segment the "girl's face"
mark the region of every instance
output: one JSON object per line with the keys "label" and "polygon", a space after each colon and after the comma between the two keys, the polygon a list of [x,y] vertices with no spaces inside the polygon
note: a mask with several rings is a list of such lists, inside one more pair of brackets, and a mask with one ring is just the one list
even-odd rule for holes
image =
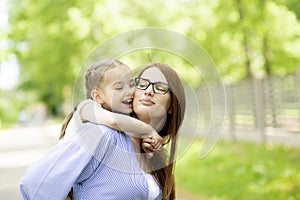
{"label": "girl's face", "polygon": [[[137,88],[135,92],[134,100],[133,104],[134,110],[137,116],[137,118],[149,124],[154,123],[163,119],[168,115],[166,115],[170,108],[171,99],[170,96],[170,91],[167,91],[168,83],[164,75],[157,67],[152,67],[145,70],[141,76],[142,81],[137,84]],[[145,90],[145,88],[150,82],[150,84]],[[138,89],[139,87],[143,89]]]}
{"label": "girl's face", "polygon": [[101,98],[101,102],[102,107],[113,112],[116,112],[125,114],[129,114],[133,112],[133,107],[132,105],[133,101],[133,97],[135,89],[135,85],[131,70],[126,66],[122,66],[120,67],[116,67],[107,71],[102,82],[100,84],[99,94]]}

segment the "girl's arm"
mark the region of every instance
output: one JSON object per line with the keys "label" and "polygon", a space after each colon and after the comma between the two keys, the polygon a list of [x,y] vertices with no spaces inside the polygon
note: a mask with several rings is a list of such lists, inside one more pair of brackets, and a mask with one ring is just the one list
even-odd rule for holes
{"label": "girl's arm", "polygon": [[84,100],[78,107],[78,111],[80,115],[82,121],[89,121],[97,123],[106,125],[110,127],[118,130],[127,132],[131,137],[145,138],[152,139],[151,145],[153,146],[154,150],[158,150],[162,147],[163,139],[156,131],[153,127],[139,120],[132,117],[121,114],[111,112],[103,108],[98,104],[92,100]]}

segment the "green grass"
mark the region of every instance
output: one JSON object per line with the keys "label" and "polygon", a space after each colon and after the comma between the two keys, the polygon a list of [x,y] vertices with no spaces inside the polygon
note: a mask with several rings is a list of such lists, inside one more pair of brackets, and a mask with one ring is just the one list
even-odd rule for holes
{"label": "green grass", "polygon": [[293,200],[300,199],[300,149],[296,149],[280,146],[276,146],[270,145],[266,146],[241,142],[232,143],[223,141],[218,143],[210,154],[203,159],[199,159],[200,148],[202,144],[200,140],[196,140],[183,155],[177,161],[175,172],[177,187],[190,192],[206,200],[265,200],[269,199],[276,200]]}

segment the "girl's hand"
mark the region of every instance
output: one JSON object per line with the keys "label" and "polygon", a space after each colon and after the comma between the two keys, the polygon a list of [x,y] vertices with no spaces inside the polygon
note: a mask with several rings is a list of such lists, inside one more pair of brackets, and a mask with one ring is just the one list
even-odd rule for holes
{"label": "girl's hand", "polygon": [[142,141],[142,148],[146,154],[147,158],[149,159],[153,157],[153,148],[150,143],[151,142],[144,141],[147,139],[143,140]]}
{"label": "girl's hand", "polygon": [[152,146],[154,151],[160,151],[162,147],[163,141],[163,139],[160,135],[156,133],[155,135],[151,136],[148,137],[151,139],[152,139],[151,147]]}
{"label": "girl's hand", "polygon": [[142,139],[142,147],[146,154],[149,159],[152,158],[153,154],[153,151],[160,151],[162,147],[163,138],[156,133],[156,135],[154,136],[149,136],[145,138]]}

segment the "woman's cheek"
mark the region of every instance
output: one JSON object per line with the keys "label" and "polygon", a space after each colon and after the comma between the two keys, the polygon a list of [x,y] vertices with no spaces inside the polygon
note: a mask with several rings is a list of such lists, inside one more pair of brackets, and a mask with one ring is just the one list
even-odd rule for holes
{"label": "woman's cheek", "polygon": [[154,107],[153,105],[149,111],[149,114],[151,118],[158,118],[166,116],[167,112],[166,108],[164,107],[166,106],[156,105]]}

